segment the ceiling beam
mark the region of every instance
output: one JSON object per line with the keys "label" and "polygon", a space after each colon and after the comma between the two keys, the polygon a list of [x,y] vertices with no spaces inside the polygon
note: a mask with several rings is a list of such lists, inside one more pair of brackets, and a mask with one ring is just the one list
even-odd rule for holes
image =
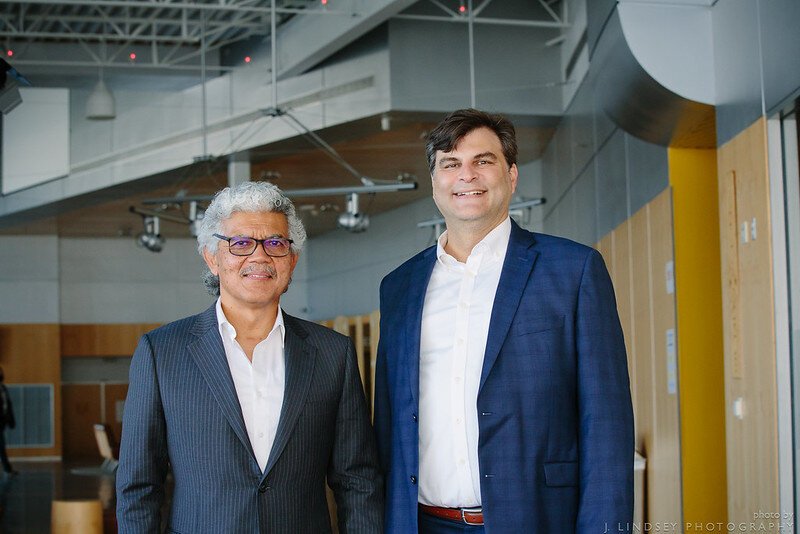
{"label": "ceiling beam", "polygon": [[283,23],[278,30],[278,71],[280,79],[299,75],[418,1],[416,0],[337,0],[337,4],[342,4],[341,11],[350,13],[349,17],[326,18],[314,16],[325,9],[308,10]]}
{"label": "ceiling beam", "polygon": [[[544,28],[559,29],[569,28],[571,24],[549,20],[532,20],[508,19],[489,17],[472,17],[472,23],[477,24],[514,26]],[[399,14],[394,16],[396,19],[439,22],[458,23],[468,24],[471,17],[465,16],[446,16],[428,15],[406,14]]]}
{"label": "ceiling beam", "polygon": [[[132,8],[140,10],[150,8],[173,10],[239,12],[246,11],[270,14],[271,8],[262,6],[241,4],[234,4],[178,2],[165,3],[153,0],[23,0],[0,0],[0,4],[29,4],[47,5],[60,7],[77,6],[88,6],[93,7],[100,6],[111,7]],[[353,12],[339,9],[314,9],[283,7],[277,7],[275,11],[279,14],[308,14],[312,13],[316,15],[337,15],[350,16]],[[376,3],[385,3],[380,0],[376,0]]]}

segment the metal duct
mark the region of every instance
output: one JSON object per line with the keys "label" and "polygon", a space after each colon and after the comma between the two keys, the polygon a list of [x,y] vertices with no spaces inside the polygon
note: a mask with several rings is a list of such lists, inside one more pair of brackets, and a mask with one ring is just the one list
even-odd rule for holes
{"label": "metal duct", "polygon": [[624,36],[618,11],[615,9],[609,18],[592,55],[592,75],[597,99],[602,109],[616,125],[633,136],[659,145],[686,148],[716,148],[715,110],[713,106],[684,98],[667,89],[649,75],[635,58]]}

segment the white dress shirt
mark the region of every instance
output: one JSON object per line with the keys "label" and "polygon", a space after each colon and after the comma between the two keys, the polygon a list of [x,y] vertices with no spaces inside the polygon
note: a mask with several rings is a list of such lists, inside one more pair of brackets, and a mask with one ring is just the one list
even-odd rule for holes
{"label": "white dress shirt", "polygon": [[217,319],[228,364],[230,369],[249,439],[259,467],[264,471],[275,438],[282,406],[285,386],[285,367],[284,344],[285,330],[281,308],[278,309],[274,326],[265,339],[258,343],[253,350],[252,363],[236,340],[237,333],[233,325],[225,318],[219,298],[216,304]]}
{"label": "white dress shirt", "polygon": [[419,450],[419,503],[451,508],[481,506],[478,443],[477,397],[493,304],[511,232],[511,222],[507,218],[474,247],[464,264],[445,252],[444,246],[447,242],[447,231],[438,239],[437,258],[427,290],[423,308],[420,343]]}

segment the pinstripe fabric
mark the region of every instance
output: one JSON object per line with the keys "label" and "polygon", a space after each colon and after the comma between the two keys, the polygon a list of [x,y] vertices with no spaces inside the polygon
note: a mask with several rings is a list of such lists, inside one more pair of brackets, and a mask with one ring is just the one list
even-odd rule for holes
{"label": "pinstripe fabric", "polygon": [[252,452],[212,307],[200,314],[167,325],[142,336],[131,363],[129,390],[125,408],[117,482],[117,513],[120,533],[159,533],[159,509],[163,500],[163,483],[170,466],[175,482],[168,531],[182,533],[329,533],[330,524],[325,493],[326,477],[336,496],[340,532],[367,533],[382,532],[383,498],[382,481],[377,468],[376,452],[352,344],[348,338],[325,328],[284,314],[286,326],[286,388],[277,433],[265,471],[262,475]]}
{"label": "pinstripe fabric", "polygon": [[[564,239],[527,232],[514,223],[492,313],[476,409],[479,423],[478,451],[485,529],[488,534],[524,532],[538,534],[582,533],[593,534],[624,528],[633,518],[633,422],[625,349],[612,286],[601,256],[592,249]],[[435,262],[435,248],[428,248],[388,275],[381,284],[381,326],[376,375],[375,424],[380,460],[387,477],[386,504],[386,531],[401,534],[417,531],[419,340],[425,290]]]}

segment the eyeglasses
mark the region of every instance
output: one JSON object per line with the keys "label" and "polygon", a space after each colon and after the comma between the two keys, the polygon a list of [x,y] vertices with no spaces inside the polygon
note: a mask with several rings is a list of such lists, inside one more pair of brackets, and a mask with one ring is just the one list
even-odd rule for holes
{"label": "eyeglasses", "polygon": [[248,256],[254,253],[259,243],[262,245],[267,255],[273,257],[285,257],[290,253],[293,240],[279,237],[272,237],[264,239],[257,239],[245,236],[239,236],[229,237],[214,233],[214,237],[228,242],[230,253],[236,256]]}

